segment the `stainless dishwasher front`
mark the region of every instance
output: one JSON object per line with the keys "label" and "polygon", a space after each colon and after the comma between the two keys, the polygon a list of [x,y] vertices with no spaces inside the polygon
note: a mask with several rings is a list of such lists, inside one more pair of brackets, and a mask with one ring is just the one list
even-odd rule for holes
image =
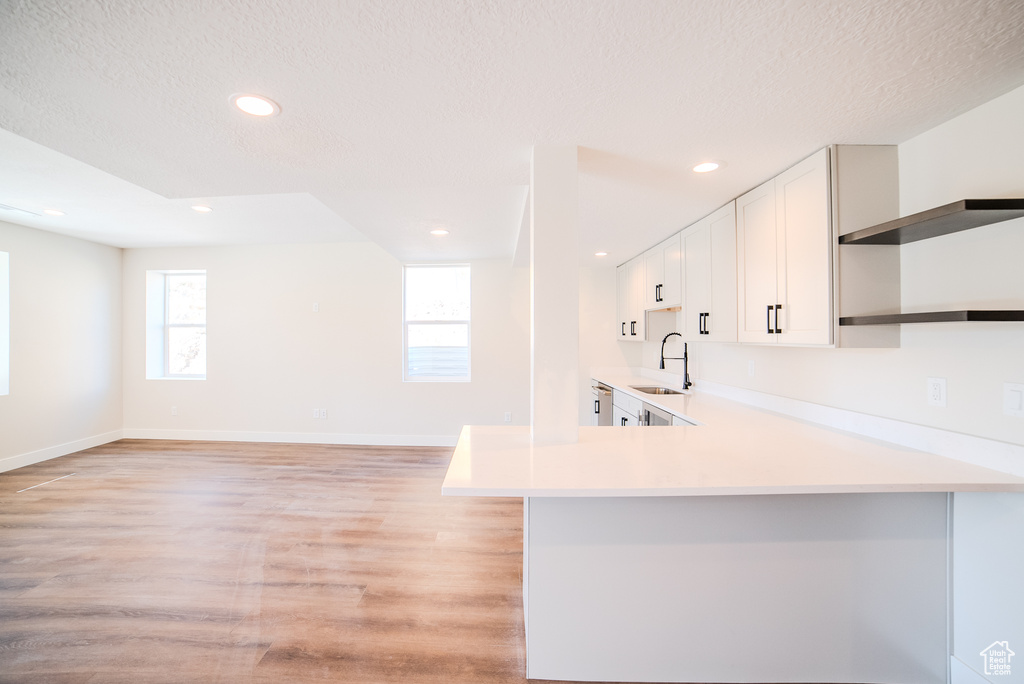
{"label": "stainless dishwasher front", "polygon": [[591,425],[600,426],[612,426],[612,392],[610,388],[598,382],[592,386],[593,404],[593,412]]}

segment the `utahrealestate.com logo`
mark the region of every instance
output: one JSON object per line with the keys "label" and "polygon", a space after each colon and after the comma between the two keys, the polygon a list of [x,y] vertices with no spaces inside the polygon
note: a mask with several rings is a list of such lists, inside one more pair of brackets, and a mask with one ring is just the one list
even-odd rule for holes
{"label": "utahrealestate.com logo", "polygon": [[984,659],[984,675],[1011,675],[1011,659],[1015,654],[1009,647],[1007,641],[996,641],[979,653]]}

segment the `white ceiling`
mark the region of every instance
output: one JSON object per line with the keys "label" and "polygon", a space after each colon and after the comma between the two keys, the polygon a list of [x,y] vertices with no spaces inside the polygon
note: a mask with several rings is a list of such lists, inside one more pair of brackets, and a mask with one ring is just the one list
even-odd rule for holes
{"label": "white ceiling", "polygon": [[[841,3],[816,0],[379,0],[375,1],[213,0],[97,0],[76,2],[0,0],[0,202],[32,213],[0,209],[0,219],[122,246],[373,240],[402,261],[512,257],[526,204],[530,151],[534,144],[580,145],[581,255],[605,248],[614,262],[626,259],[828,143],[897,143],[1024,83],[1024,7],[1020,0],[861,0]],[[250,118],[229,106],[230,94],[260,92],[281,104],[281,115],[265,120]],[[724,169],[701,177],[688,169],[708,157],[728,162]],[[54,206],[68,212],[61,218],[33,215]],[[444,240],[426,234],[437,225],[452,230]],[[188,207],[198,201],[215,209],[201,216]]]}

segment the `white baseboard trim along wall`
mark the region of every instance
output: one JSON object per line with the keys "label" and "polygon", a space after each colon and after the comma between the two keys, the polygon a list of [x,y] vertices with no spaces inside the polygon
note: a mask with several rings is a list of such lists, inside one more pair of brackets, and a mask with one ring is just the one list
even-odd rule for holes
{"label": "white baseboard trim along wall", "polygon": [[5,472],[51,459],[112,442],[123,438],[123,430],[115,430],[109,432],[38,450],[0,459],[0,472]]}
{"label": "white baseboard trim along wall", "polygon": [[939,429],[822,405],[707,381],[697,381],[694,390],[703,392],[814,423],[922,451],[935,454],[1019,476],[1024,476],[1024,446]]}
{"label": "white baseboard trim along wall", "polygon": [[438,435],[394,435],[358,434],[207,431],[131,429],[124,429],[110,432],[26,453],[0,459],[0,473],[12,470],[123,439],[177,440],[182,441],[236,441],[241,442],[393,446],[455,447],[458,436]]}
{"label": "white baseboard trim along wall", "polygon": [[227,441],[269,443],[322,444],[345,445],[454,447],[457,442],[457,436],[445,435],[405,435],[269,432],[199,430],[136,429],[124,429],[122,437],[127,439],[178,440],[197,441]]}

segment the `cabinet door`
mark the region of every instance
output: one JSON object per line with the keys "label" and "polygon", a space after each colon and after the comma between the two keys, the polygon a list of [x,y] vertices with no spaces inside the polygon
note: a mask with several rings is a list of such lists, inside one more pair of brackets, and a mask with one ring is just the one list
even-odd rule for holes
{"label": "cabinet door", "polygon": [[682,258],[680,248],[680,236],[678,233],[645,253],[645,289],[644,306],[645,310],[657,310],[680,306],[681,302],[680,294],[682,283]]}
{"label": "cabinet door", "polygon": [[774,333],[775,305],[779,303],[777,297],[777,272],[776,205],[775,178],[736,199],[738,341],[750,343],[775,343],[777,337]]}
{"label": "cabinet door", "polygon": [[629,339],[629,320],[631,301],[631,288],[629,263],[617,266],[616,273],[617,312],[616,331],[616,337],[620,340],[625,340]]}
{"label": "cabinet door", "polygon": [[629,414],[628,412],[618,406],[613,406],[612,426],[634,426],[638,425],[637,416]]}
{"label": "cabinet door", "polygon": [[665,277],[664,254],[660,244],[644,253],[644,261],[645,267],[643,309],[652,310],[663,308],[660,295]]}
{"label": "cabinet door", "polygon": [[779,304],[783,307],[778,314],[779,344],[815,344],[826,345],[832,343],[832,250],[829,202],[829,173],[828,152],[826,148],[775,178],[776,192],[777,287]]}
{"label": "cabinet door", "polygon": [[678,233],[662,243],[663,265],[663,286],[661,292],[661,308],[677,307],[682,304],[683,270],[683,261],[680,234]]}
{"label": "cabinet door", "polygon": [[683,271],[685,282],[684,291],[682,335],[686,341],[701,341],[705,339],[703,333],[705,321],[710,310],[711,292],[711,253],[710,220],[705,218],[683,231],[682,236],[684,267]]}
{"label": "cabinet door", "polygon": [[709,315],[704,319],[705,340],[723,342],[737,342],[737,278],[736,255],[736,221],[735,202],[730,202],[709,217],[710,257],[711,286]]}
{"label": "cabinet door", "polygon": [[645,259],[644,254],[632,259],[630,268],[631,272],[630,279],[632,291],[630,295],[631,302],[629,319],[627,329],[630,341],[646,341],[645,274]]}

